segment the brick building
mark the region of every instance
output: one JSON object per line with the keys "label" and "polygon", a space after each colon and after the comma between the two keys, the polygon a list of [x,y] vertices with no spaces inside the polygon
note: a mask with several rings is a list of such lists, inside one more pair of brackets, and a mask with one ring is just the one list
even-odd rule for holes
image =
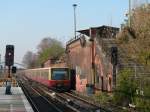
{"label": "brick building", "polygon": [[111,63],[110,54],[110,48],[108,48],[105,46],[103,45],[108,45],[103,42],[108,41],[109,41],[115,38],[116,35],[119,30],[118,28],[107,26],[103,26],[99,27],[96,27],[78,31],[79,32],[82,34],[78,36],[78,38],[68,41],[67,46],[66,44],[67,58],[68,62],[67,63],[71,68],[76,70],[76,90],[80,92],[86,92],[88,84],[89,85],[93,85],[96,90],[108,91],[112,91],[112,88],[115,76],[115,66]]}
{"label": "brick building", "polygon": [[53,66],[60,67],[67,67],[67,65],[64,59],[66,57],[64,55],[62,56],[58,59],[56,59],[50,58],[43,63],[43,67],[53,67],[51,66],[55,67]]}
{"label": "brick building", "polygon": [[67,51],[67,54],[68,64],[71,68],[76,70],[76,89],[81,92],[81,91],[85,91],[86,90],[86,86],[87,82],[92,82],[91,77],[89,74],[91,71],[90,72],[91,64],[91,51],[90,42],[87,41],[89,40],[86,40],[85,36],[81,35],[76,39],[72,40],[68,42],[66,47]]}

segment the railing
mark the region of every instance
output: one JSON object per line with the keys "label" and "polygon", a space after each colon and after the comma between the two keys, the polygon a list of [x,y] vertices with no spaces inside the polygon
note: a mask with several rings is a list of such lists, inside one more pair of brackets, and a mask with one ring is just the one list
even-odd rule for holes
{"label": "railing", "polygon": [[77,38],[73,38],[66,42],[66,45],[70,44],[75,41],[79,39],[80,38],[82,34],[80,34],[75,37]]}

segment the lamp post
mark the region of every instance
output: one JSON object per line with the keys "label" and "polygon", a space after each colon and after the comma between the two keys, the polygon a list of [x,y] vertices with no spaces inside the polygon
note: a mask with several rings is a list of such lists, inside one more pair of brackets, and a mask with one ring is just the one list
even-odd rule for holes
{"label": "lamp post", "polygon": [[2,69],[1,58],[1,53],[0,55],[0,75],[2,75],[1,72],[2,74]]}
{"label": "lamp post", "polygon": [[0,55],[0,66],[1,64],[1,53]]}
{"label": "lamp post", "polygon": [[74,34],[76,40],[76,10],[77,4],[73,4],[74,12]]}
{"label": "lamp post", "polygon": [[128,22],[130,28],[131,26],[131,0],[129,0],[129,19],[128,17],[129,21],[128,19],[129,24]]}

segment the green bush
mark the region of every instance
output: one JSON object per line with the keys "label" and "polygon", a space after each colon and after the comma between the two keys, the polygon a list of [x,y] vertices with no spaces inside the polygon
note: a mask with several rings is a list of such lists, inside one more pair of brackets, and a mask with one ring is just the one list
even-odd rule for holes
{"label": "green bush", "polygon": [[[117,78],[118,78],[117,82],[117,86],[115,90],[113,100],[115,104],[122,106],[127,106],[128,108],[130,102],[130,104],[135,104],[136,110],[137,110],[141,112],[150,112],[150,85],[149,87],[150,83],[150,79],[148,77],[144,78],[146,77],[140,77],[136,78],[133,76],[134,72],[130,69],[125,69],[121,71],[120,71]],[[138,94],[137,92],[138,89]]]}
{"label": "green bush", "polygon": [[138,95],[140,96],[136,96],[134,99],[134,102],[138,110],[142,111],[143,112],[150,112],[150,86],[146,83],[149,83],[149,80],[146,80],[142,79],[143,82],[147,82],[143,84],[142,87],[143,91],[143,95],[139,93]]}
{"label": "green bush", "polygon": [[125,69],[121,71],[120,71],[117,78],[117,86],[114,93],[114,98],[113,98],[115,103],[123,106],[128,106],[129,103],[133,103],[133,99],[136,93],[137,85],[134,79],[135,78],[131,76],[133,76],[133,71],[130,69]]}
{"label": "green bush", "polygon": [[96,101],[100,103],[101,104],[102,104],[106,103],[112,99],[110,95],[107,94],[109,93],[101,92],[97,94],[94,96],[94,99],[96,99]]}

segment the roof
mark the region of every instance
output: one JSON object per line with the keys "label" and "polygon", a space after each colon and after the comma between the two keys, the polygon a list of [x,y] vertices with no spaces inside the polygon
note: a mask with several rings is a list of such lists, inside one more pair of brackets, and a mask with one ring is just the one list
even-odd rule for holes
{"label": "roof", "polygon": [[103,26],[96,27],[92,27],[88,29],[80,30],[76,32],[78,32],[85,35],[90,36],[90,34],[89,30],[92,29],[94,32],[98,30],[102,30],[106,28],[109,28],[114,30],[119,31],[119,28],[110,26],[103,25]]}

